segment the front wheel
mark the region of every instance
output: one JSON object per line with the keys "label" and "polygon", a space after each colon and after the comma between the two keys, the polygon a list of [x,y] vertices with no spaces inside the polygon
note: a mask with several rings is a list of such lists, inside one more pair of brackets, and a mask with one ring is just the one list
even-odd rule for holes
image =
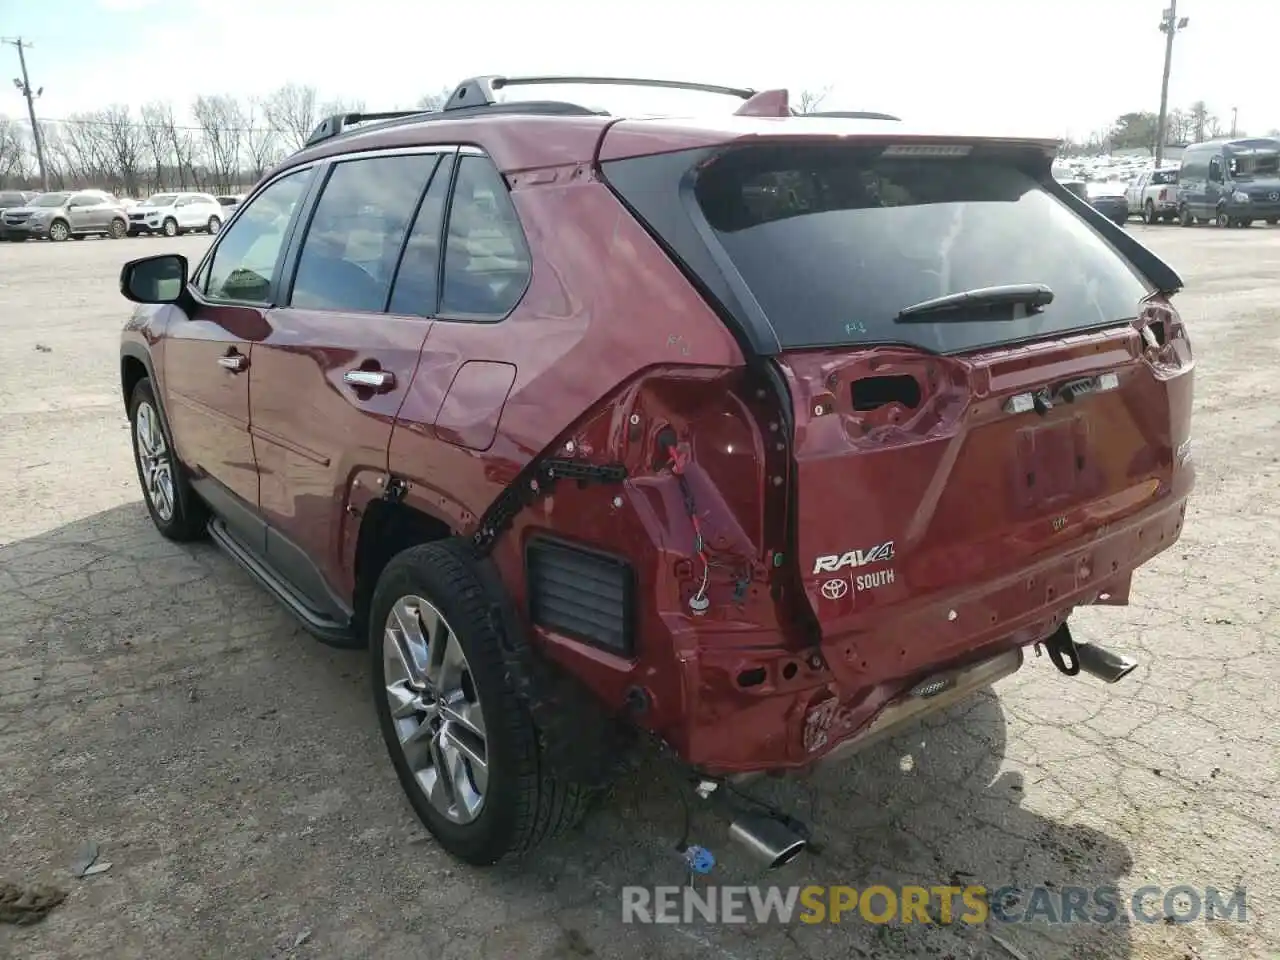
{"label": "front wheel", "polygon": [[171,238],[177,236],[179,231],[177,221],[169,217],[163,223],[162,229],[164,236]]}
{"label": "front wheel", "polygon": [[1151,200],[1147,200],[1144,205],[1143,212],[1143,222],[1148,225],[1154,225],[1158,222],[1153,202]]}
{"label": "front wheel", "polygon": [[135,463],[146,506],[156,528],[168,539],[183,542],[201,539],[206,529],[207,515],[204,506],[190,486],[174,453],[171,441],[163,424],[156,399],[149,379],[143,377],[134,388],[129,409]]}
{"label": "front wheel", "polygon": [[518,856],[580,821],[591,794],[586,787],[551,776],[542,760],[537,731],[528,710],[513,689],[504,658],[502,629],[491,615],[491,597],[482,582],[469,549],[462,541],[447,540],[409,548],[393,558],[380,577],[372,599],[369,620],[372,685],[381,730],[399,780],[419,818],[443,849],[471,865],[488,866],[507,856]]}
{"label": "front wheel", "polygon": [[219,232],[221,223],[220,219],[215,216],[211,216],[208,221],[207,226],[207,232],[211,235],[215,235]]}
{"label": "front wheel", "polygon": [[64,221],[60,220],[56,220],[50,225],[49,232],[49,240],[57,242],[62,242],[68,240],[71,235],[69,225]]}

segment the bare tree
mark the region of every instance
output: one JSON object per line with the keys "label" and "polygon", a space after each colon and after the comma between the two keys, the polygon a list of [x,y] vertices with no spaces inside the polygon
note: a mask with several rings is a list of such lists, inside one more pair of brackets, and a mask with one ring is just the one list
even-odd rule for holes
{"label": "bare tree", "polygon": [[29,154],[26,143],[27,135],[25,129],[17,122],[5,117],[0,117],[0,186],[17,185],[25,180],[30,174]]}
{"label": "bare tree", "polygon": [[167,103],[153,102],[143,105],[141,109],[141,127],[150,169],[150,186],[153,191],[158,192],[164,190],[175,163],[171,139],[169,133],[173,113]]}
{"label": "bare tree", "polygon": [[1201,100],[1192,104],[1188,112],[1190,130],[1195,142],[1202,142],[1206,139],[1209,117],[1209,113],[1205,102]]}
{"label": "bare tree", "polygon": [[278,133],[271,125],[264,101],[254,97],[249,102],[245,111],[246,127],[244,139],[245,158],[249,166],[248,174],[255,183],[261,176],[280,159],[280,138]]}
{"label": "bare tree", "polygon": [[802,114],[813,113],[824,102],[832,89],[829,85],[819,90],[801,90],[796,101],[798,112]]}
{"label": "bare tree", "polygon": [[114,186],[120,187],[127,196],[134,197],[140,193],[140,175],[145,159],[145,137],[141,128],[134,120],[128,106],[114,105],[102,112],[102,125],[101,135],[105,141],[104,151],[108,167],[107,176]]}
{"label": "bare tree", "polygon": [[[319,107],[317,124],[323,119],[338,114],[360,113],[365,110],[365,102],[359,99],[347,100],[336,98],[325,102]],[[309,135],[313,131],[307,131]]]}
{"label": "bare tree", "polygon": [[315,88],[289,83],[272,93],[263,103],[270,126],[274,127],[284,139],[287,149],[300,149],[317,126],[317,101]]}
{"label": "bare tree", "polygon": [[420,109],[430,112],[436,112],[442,110],[444,106],[453,92],[452,88],[446,87],[442,87],[438,92],[426,94],[420,98],[416,105]]}
{"label": "bare tree", "polygon": [[242,142],[247,123],[239,102],[232,96],[199,96],[193,105],[192,112],[200,128],[203,153],[208,169],[210,181],[216,190],[229,191],[238,184]]}

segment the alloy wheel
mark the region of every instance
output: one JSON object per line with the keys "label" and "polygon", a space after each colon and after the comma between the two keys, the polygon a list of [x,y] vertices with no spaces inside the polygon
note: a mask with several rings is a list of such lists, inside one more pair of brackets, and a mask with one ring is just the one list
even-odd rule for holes
{"label": "alloy wheel", "polygon": [[400,750],[417,783],[432,806],[449,820],[462,825],[476,820],[483,807],[488,780],[489,753],[483,715],[468,661],[453,630],[437,608],[418,596],[404,596],[394,604],[385,624],[383,647],[385,691]]}
{"label": "alloy wheel", "polygon": [[143,479],[144,492],[157,515],[166,523],[173,518],[175,507],[175,497],[172,468],[167,446],[155,408],[145,401],[138,405],[135,416],[135,429],[139,462]]}
{"label": "alloy wheel", "polygon": [[70,235],[68,227],[63,222],[56,222],[50,226],[49,236],[51,240],[59,242],[67,240]]}

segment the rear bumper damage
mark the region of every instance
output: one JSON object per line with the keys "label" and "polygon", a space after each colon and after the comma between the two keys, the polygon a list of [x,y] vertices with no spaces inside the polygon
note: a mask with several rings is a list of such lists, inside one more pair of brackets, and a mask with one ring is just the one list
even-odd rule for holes
{"label": "rear bumper damage", "polygon": [[[709,776],[748,776],[768,771],[796,770],[850,755],[931,714],[946,710],[1022,667],[1026,646],[1043,643],[1051,650],[1066,636],[1066,619],[1076,606],[1126,604],[1133,571],[1173,543],[1181,532],[1189,489],[1125,520],[1101,529],[1086,543],[1005,578],[947,596],[925,600],[909,613],[899,613],[877,630],[824,641],[823,649],[801,657],[780,648],[726,648],[703,643],[700,655],[685,662],[687,760]],[[1112,682],[1133,668],[1096,647],[1081,655],[1085,672]],[[996,612],[1018,610],[1012,617]]]}

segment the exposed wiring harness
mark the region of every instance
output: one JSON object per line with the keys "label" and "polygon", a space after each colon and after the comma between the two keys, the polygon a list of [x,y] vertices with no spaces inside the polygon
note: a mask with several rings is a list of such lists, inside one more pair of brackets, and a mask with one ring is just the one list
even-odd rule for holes
{"label": "exposed wiring harness", "polygon": [[668,448],[669,467],[680,486],[685,509],[694,531],[694,553],[701,565],[701,583],[698,590],[689,602],[690,609],[698,616],[710,606],[706,595],[709,584],[711,561],[706,551],[701,522],[693,495],[684,471],[688,461],[688,454],[682,450],[680,445],[673,443]]}

